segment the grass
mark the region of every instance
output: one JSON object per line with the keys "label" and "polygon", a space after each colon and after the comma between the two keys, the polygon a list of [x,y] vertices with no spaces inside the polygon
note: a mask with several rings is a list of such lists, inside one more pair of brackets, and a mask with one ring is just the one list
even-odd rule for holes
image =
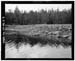
{"label": "grass", "polygon": [[[60,25],[62,24],[56,25],[48,25],[44,24],[46,25],[42,24],[44,25],[21,25],[23,26],[19,25],[16,25],[12,26],[14,25],[9,25],[5,30],[5,36],[4,34],[5,38],[5,43],[14,43],[17,49],[18,48],[19,48],[22,43],[24,44],[28,44],[27,43],[31,45],[32,46],[37,45],[35,44],[40,44],[40,46],[43,46],[48,44],[48,45],[52,46],[56,46],[56,47],[60,45],[63,45],[61,46],[66,47],[71,46],[72,40],[68,38],[71,37],[71,31],[73,31],[68,29],[70,28],[71,30],[71,25],[70,24]],[[66,37],[64,36],[67,35]]]}

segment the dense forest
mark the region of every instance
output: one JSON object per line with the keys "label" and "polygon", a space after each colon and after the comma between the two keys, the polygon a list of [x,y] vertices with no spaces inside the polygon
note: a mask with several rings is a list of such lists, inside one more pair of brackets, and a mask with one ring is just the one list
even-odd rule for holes
{"label": "dense forest", "polygon": [[17,8],[19,7],[16,7],[13,13],[10,9],[9,12],[5,12],[5,16],[6,20],[5,19],[5,24],[10,25],[23,25],[36,24],[71,24],[72,22],[72,10],[71,9],[67,10],[65,9],[61,11],[58,10],[60,9],[55,10],[51,9],[53,10],[47,10],[49,11],[43,10],[43,9],[38,12],[39,11],[35,11],[35,12],[31,10],[31,11],[27,13],[26,11],[22,12]]}

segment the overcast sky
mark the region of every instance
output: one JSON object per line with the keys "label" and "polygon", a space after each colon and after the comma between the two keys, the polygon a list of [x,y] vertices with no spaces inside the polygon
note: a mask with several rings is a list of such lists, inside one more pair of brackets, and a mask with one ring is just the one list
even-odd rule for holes
{"label": "overcast sky", "polygon": [[5,4],[5,11],[8,12],[10,8],[12,12],[15,10],[16,6],[18,7],[20,11],[24,11],[28,12],[32,10],[35,11],[40,11],[42,9],[47,10],[47,11],[53,8],[53,10],[56,10],[57,8],[61,11],[64,9],[70,9],[71,8],[71,4]]}

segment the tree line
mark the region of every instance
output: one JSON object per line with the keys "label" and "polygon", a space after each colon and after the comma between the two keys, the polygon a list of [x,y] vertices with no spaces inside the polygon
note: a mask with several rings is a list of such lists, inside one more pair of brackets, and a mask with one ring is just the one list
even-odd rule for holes
{"label": "tree line", "polygon": [[38,12],[36,10],[35,13],[32,9],[31,11],[27,13],[26,11],[22,12],[17,8],[19,7],[16,7],[14,11],[15,12],[11,12],[11,10],[8,11],[10,12],[5,12],[5,16],[6,20],[5,19],[5,24],[10,25],[23,25],[36,24],[71,24],[72,22],[72,10],[70,9],[67,10],[65,9],[61,11],[58,10],[60,9],[55,10],[51,9],[53,10],[47,10],[49,11],[43,10],[43,9]]}

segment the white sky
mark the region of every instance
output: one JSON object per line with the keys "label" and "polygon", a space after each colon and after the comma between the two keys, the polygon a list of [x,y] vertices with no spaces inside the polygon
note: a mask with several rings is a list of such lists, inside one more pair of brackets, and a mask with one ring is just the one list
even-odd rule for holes
{"label": "white sky", "polygon": [[34,11],[38,11],[42,9],[47,10],[47,11],[53,8],[53,10],[56,10],[57,8],[61,11],[64,9],[70,9],[71,8],[71,4],[5,4],[5,11],[8,12],[10,8],[12,12],[15,10],[16,6],[18,7],[20,11],[24,11],[28,12],[32,10]]}

